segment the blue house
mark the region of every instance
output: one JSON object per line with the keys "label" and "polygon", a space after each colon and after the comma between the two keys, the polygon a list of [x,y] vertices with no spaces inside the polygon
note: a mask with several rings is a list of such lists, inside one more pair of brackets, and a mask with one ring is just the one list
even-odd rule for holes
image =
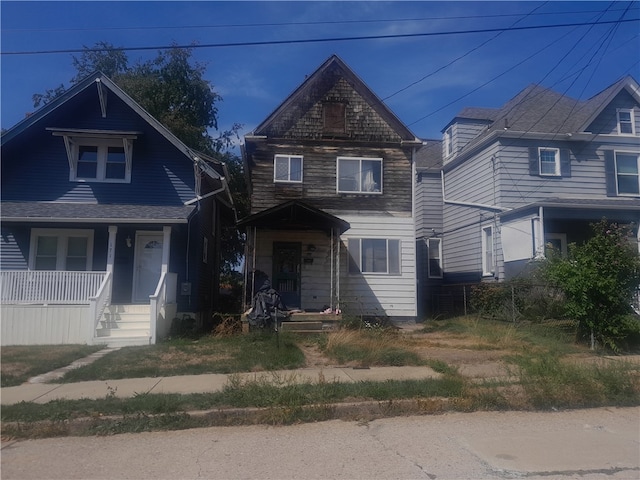
{"label": "blue house", "polygon": [[168,333],[173,319],[187,315],[205,323],[215,308],[218,289],[220,227],[227,219],[232,225],[235,217],[224,165],[186,146],[107,77],[97,72],[2,134],[0,273],[2,345],[79,343],[118,345],[150,344]]}

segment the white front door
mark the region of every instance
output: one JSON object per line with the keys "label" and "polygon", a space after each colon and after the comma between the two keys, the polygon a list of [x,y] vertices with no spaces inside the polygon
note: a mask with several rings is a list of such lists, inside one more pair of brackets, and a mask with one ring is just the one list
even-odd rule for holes
{"label": "white front door", "polygon": [[148,303],[150,295],[154,293],[161,275],[163,254],[163,233],[138,233],[136,237],[134,263],[133,294],[133,302],[138,303]]}

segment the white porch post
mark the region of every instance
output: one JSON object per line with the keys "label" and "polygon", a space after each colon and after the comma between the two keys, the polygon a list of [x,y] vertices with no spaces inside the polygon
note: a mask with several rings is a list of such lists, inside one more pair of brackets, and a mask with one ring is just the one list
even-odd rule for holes
{"label": "white porch post", "polygon": [[169,269],[170,249],[171,230],[171,226],[163,226],[163,245],[162,260],[162,264],[161,273],[167,273]]}
{"label": "white porch post", "polygon": [[111,224],[108,228],[109,237],[108,238],[108,242],[107,257],[106,268],[107,272],[113,272],[113,270],[115,255],[116,236],[118,227]]}

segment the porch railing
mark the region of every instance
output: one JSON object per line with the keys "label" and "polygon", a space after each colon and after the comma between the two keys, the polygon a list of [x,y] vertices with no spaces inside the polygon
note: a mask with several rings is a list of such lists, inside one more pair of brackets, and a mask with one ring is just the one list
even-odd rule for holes
{"label": "porch railing", "polygon": [[158,326],[157,324],[159,315],[167,305],[176,302],[177,279],[177,275],[174,273],[163,272],[160,279],[155,292],[150,297],[151,316],[150,339],[151,344],[156,344]]}
{"label": "porch railing", "polygon": [[106,272],[103,280],[99,287],[95,296],[90,297],[90,315],[92,328],[90,329],[89,336],[90,341],[94,337],[97,327],[106,307],[110,304],[112,288],[112,272]]}
{"label": "porch railing", "polygon": [[107,272],[65,271],[39,271],[21,270],[19,271],[0,271],[0,301],[4,304],[90,304],[89,298],[94,296],[105,279]]}

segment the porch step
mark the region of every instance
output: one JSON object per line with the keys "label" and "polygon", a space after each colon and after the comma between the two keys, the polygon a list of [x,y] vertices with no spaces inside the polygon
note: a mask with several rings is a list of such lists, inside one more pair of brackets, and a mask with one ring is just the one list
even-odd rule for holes
{"label": "porch step", "polygon": [[281,331],[300,332],[312,332],[317,333],[323,331],[323,326],[322,322],[318,321],[283,321],[280,326]]}
{"label": "porch step", "polygon": [[100,337],[94,338],[94,345],[105,345],[111,348],[117,347],[134,346],[142,346],[150,344],[150,338],[147,334],[147,336],[141,336],[133,337],[129,336],[125,337]]}
{"label": "porch step", "polygon": [[112,305],[106,308],[96,330],[94,343],[102,343],[112,346],[148,345],[150,337],[150,305]]}

